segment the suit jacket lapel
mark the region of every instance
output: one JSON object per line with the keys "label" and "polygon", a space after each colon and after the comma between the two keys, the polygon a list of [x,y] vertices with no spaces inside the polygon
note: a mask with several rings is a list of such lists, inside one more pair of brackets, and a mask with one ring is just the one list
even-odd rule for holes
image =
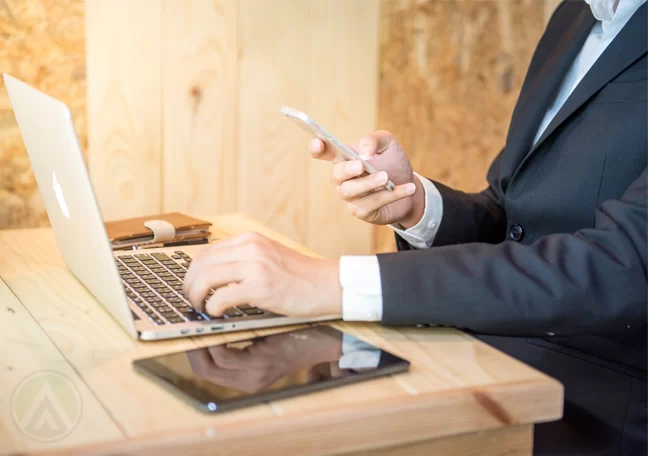
{"label": "suit jacket lapel", "polygon": [[[558,92],[564,78],[587,38],[596,20],[591,13],[591,8],[584,2],[566,4],[564,8],[576,8],[575,13],[565,12],[563,21],[553,25],[554,31],[548,31],[546,37],[559,34],[557,43],[540,43],[535,57],[542,61],[541,67],[532,75],[533,62],[519,98],[513,113],[506,142],[507,152],[506,157],[501,164],[500,173],[502,177],[501,185],[506,186],[508,181],[507,177],[512,176],[524,158],[529,152],[532,146],[535,135],[548,108]],[[545,46],[550,48],[549,55],[540,55],[541,49]]]}
{"label": "suit jacket lapel", "polygon": [[611,80],[648,51],[647,24],[647,4],[644,3],[635,13],[611,43],[576,87],[529,153],[520,164],[520,168],[547,138],[581,106],[585,103]]}

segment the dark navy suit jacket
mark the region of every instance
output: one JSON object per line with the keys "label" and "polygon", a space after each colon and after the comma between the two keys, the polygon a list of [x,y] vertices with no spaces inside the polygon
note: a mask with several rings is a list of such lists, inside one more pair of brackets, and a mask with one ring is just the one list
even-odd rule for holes
{"label": "dark navy suit jacket", "polygon": [[482,339],[560,380],[565,386],[565,412],[562,421],[536,426],[536,454],[646,455],[647,211],[648,100],[647,95],[647,5],[641,6],[577,86],[536,144],[532,142],[546,111],[554,99],[567,72],[596,21],[585,1],[565,1],[557,8],[535,52],[513,114],[505,146],[488,172],[489,187],[481,193],[467,194],[436,183],[443,198],[443,219],[432,248],[418,251],[397,236],[398,253],[379,255],[383,295],[383,324],[438,324],[464,328],[479,334]]}

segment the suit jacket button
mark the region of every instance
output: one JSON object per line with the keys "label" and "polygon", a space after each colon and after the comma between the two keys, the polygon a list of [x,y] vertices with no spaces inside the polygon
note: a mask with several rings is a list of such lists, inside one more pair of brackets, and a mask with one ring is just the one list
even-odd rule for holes
{"label": "suit jacket button", "polygon": [[522,226],[518,224],[512,225],[509,231],[509,238],[515,241],[519,241],[523,238],[524,234],[524,230]]}

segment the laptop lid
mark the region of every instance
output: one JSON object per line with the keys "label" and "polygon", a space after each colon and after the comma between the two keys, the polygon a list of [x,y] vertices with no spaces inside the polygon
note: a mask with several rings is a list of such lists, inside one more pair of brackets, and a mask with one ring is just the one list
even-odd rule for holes
{"label": "laptop lid", "polygon": [[133,318],[125,296],[97,202],[93,190],[74,128],[70,111],[65,104],[35,89],[3,72],[4,80],[19,128],[21,132],[59,249],[69,269],[133,338],[137,337]]}

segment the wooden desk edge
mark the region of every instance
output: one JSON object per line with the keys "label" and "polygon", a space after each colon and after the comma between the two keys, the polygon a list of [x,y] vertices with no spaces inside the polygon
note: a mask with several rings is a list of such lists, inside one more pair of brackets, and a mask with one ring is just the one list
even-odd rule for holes
{"label": "wooden desk edge", "polygon": [[[222,454],[252,454],[272,448],[273,454],[291,454],[309,447],[316,448],[327,447],[327,440],[335,431],[344,428],[344,433],[336,438],[335,446],[344,453],[406,445],[418,442],[455,437],[475,433],[479,434],[533,426],[537,423],[553,421],[562,418],[564,389],[562,384],[549,377],[538,380],[500,384],[478,388],[468,388],[443,392],[434,392],[411,396],[408,400],[390,399],[364,405],[360,411],[356,403],[341,409],[311,412],[298,416],[278,416],[269,423],[265,420],[250,421],[243,426],[239,423],[220,425],[216,423],[199,428],[179,430],[175,433],[155,434],[50,451],[27,453],[23,455],[55,456],[60,455],[78,456],[96,454],[173,454],[173,450],[187,454],[208,454],[210,449],[229,449]],[[440,401],[454,401],[458,410],[465,410],[470,401],[492,418],[490,424],[476,429],[470,427],[469,419],[465,428],[455,428],[449,433],[445,425],[436,426],[425,419]],[[506,409],[506,402],[525,400],[530,391],[539,395],[537,402],[542,402],[542,413],[537,413],[537,404],[532,405],[535,412],[532,416],[510,417]],[[363,442],[369,432],[372,436],[372,444],[368,448]],[[400,412],[407,412],[409,420],[401,420]],[[314,450],[314,454],[331,454],[331,452]],[[465,393],[467,389],[472,390],[470,395]]]}

